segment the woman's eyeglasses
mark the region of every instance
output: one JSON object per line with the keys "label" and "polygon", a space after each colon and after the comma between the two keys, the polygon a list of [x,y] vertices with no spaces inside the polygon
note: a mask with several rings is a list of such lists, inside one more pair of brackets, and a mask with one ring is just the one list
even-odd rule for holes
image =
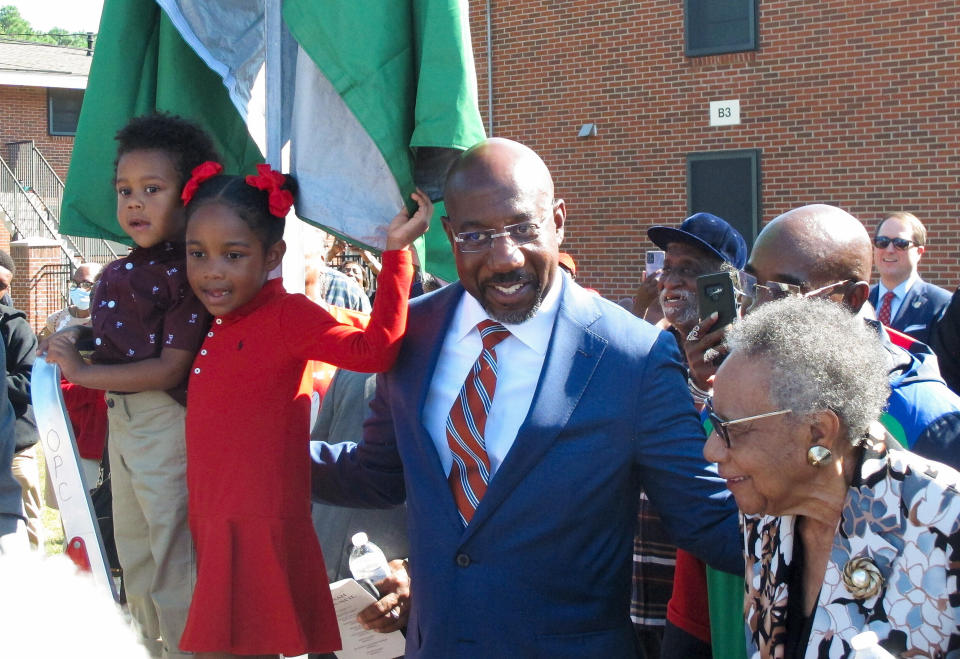
{"label": "woman's eyeglasses", "polygon": [[786,409],[755,415],[730,420],[724,419],[715,413],[712,404],[712,397],[706,400],[705,408],[714,430],[723,441],[727,449],[732,448],[728,427],[732,425],[790,413],[792,409]]}
{"label": "woman's eyeglasses", "polygon": [[914,245],[919,246],[919,242],[898,237],[892,238],[885,236],[877,236],[872,243],[879,249],[885,249],[892,243],[897,250],[904,251]]}

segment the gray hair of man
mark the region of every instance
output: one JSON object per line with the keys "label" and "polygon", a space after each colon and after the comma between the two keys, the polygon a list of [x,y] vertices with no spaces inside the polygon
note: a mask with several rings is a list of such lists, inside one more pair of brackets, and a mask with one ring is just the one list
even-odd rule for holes
{"label": "gray hair of man", "polygon": [[790,409],[794,415],[802,417],[819,411],[830,410],[837,414],[852,445],[860,445],[870,426],[881,415],[890,393],[888,378],[889,358],[875,330],[844,307],[829,300],[791,297],[765,304],[734,325],[725,340],[730,352],[744,351],[746,355],[764,360],[771,368],[770,399],[777,409]]}

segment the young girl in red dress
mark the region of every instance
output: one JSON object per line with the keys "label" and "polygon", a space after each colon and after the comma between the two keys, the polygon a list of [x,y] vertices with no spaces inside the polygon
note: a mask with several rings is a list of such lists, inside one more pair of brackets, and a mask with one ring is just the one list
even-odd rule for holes
{"label": "young girl in red dress", "polygon": [[296,655],[340,649],[340,640],[321,551],[310,517],[309,410],[312,385],[307,363],[314,358],[363,373],[387,370],[396,358],[405,328],[412,264],[408,245],[425,231],[432,212],[432,202],[419,190],[411,196],[420,206],[412,218],[403,209],[389,224],[376,302],[366,331],[341,323],[303,295],[286,293],[280,279],[268,280],[268,273],[279,265],[286,247],[282,239],[284,218],[292,205],[295,181],[261,164],[257,176],[225,176],[217,163],[203,163],[185,187],[187,274],[192,289],[215,319],[193,366],[188,388],[187,439],[187,474],[190,525],[197,551],[197,582],[180,648],[207,657]]}

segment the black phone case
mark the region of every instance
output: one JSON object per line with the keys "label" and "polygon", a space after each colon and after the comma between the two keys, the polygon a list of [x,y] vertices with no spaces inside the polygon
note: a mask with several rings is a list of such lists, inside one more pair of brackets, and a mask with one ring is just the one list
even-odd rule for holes
{"label": "black phone case", "polygon": [[717,322],[712,326],[711,331],[732,323],[736,317],[736,306],[734,282],[731,273],[725,272],[717,272],[697,277],[697,289],[699,316],[702,322],[714,312],[718,312]]}

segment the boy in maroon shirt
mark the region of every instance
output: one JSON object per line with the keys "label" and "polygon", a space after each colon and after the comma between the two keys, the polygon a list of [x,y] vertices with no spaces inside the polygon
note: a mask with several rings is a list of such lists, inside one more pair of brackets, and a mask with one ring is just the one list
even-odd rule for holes
{"label": "boy in maroon shirt", "polygon": [[164,657],[190,656],[180,652],[179,644],[195,581],[194,555],[186,518],[187,501],[184,429],[186,384],[193,359],[207,331],[209,315],[193,293],[186,279],[182,188],[195,165],[218,158],[210,139],[197,125],[169,115],[151,115],[134,119],[116,135],[119,143],[116,167],[117,214],[120,226],[138,246],[127,256],[105,267],[92,306],[94,348],[91,364],[82,361],[75,344],[89,328],[69,328],[51,336],[41,347],[50,362],[59,364],[66,379],[86,387],[106,390],[115,538],[130,611],[139,625],[147,647]]}

